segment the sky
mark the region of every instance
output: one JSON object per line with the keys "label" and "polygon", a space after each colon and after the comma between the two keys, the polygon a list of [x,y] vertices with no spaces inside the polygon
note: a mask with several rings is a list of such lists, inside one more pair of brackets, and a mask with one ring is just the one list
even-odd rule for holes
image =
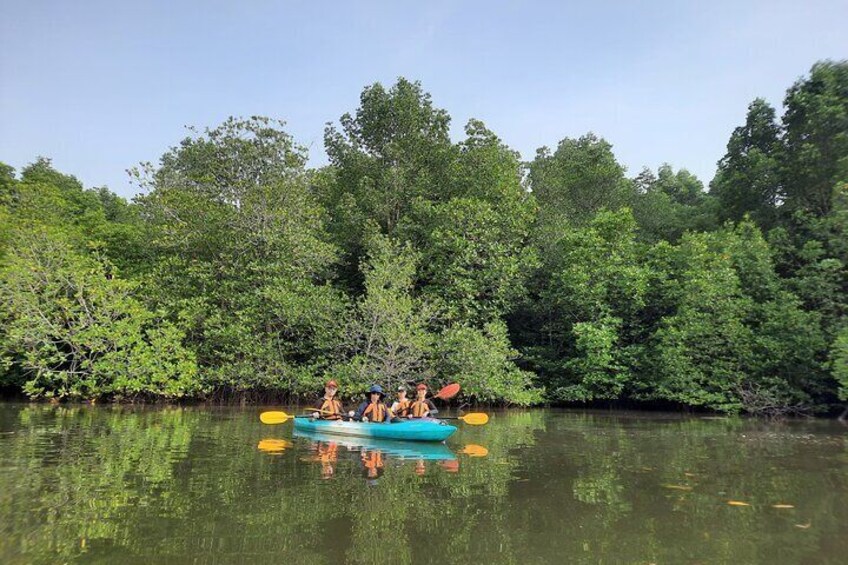
{"label": "sky", "polygon": [[688,169],[708,184],[733,129],[743,123],[748,103],[760,96],[779,108],[786,89],[820,59],[848,59],[848,1],[832,1],[585,1],[308,1],[298,2],[189,0],[87,1],[0,0],[0,160],[20,169],[38,156],[50,157],[58,170],[77,176],[87,187],[106,186],[127,198],[136,192],[125,171],[141,161],[154,161],[186,135],[185,126],[214,127],[229,116],[263,115],[287,121],[286,130],[309,149],[311,166],[326,164],[322,135],[326,123],[356,109],[362,88],[377,81],[389,86],[400,76],[420,81],[436,105],[451,113],[453,138],[460,141],[467,119],[478,118],[529,161],[538,148],[592,131],[608,140],[630,176],[665,163]]}

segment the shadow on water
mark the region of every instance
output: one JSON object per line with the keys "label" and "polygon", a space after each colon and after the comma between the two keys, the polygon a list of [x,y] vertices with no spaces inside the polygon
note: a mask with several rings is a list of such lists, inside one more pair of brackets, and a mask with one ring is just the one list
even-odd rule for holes
{"label": "shadow on water", "polygon": [[160,562],[225,563],[229,562],[404,563],[418,562],[575,563],[841,563],[848,554],[848,434],[834,423],[818,421],[777,423],[653,414],[575,412],[560,410],[496,411],[486,426],[464,426],[444,444],[414,444],[292,433],[291,426],[261,426],[257,409],[185,407],[151,408],[3,404],[0,419],[0,563],[102,562],[141,563]]}

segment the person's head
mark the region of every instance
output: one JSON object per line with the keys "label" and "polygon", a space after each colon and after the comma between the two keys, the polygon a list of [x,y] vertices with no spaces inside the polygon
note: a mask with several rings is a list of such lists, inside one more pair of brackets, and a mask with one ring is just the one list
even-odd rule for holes
{"label": "person's head", "polygon": [[398,388],[397,395],[398,393],[398,398],[402,400],[406,398],[407,392],[407,388],[403,385],[402,385]]}
{"label": "person's head", "polygon": [[329,398],[334,397],[338,389],[338,386],[335,380],[329,380],[325,385],[325,395]]}
{"label": "person's head", "polygon": [[381,386],[379,385],[374,385],[369,388],[368,395],[369,400],[373,403],[379,402],[385,395]]}
{"label": "person's head", "polygon": [[422,384],[417,385],[416,390],[417,397],[420,401],[421,400],[425,399],[427,394],[427,387],[424,383],[420,383]]}

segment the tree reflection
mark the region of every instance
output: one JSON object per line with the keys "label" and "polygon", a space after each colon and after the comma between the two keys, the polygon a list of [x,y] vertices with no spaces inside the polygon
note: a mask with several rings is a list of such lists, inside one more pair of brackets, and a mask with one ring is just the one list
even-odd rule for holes
{"label": "tree reflection", "polygon": [[[0,412],[0,563],[19,563],[159,561],[205,563],[256,561],[399,563],[436,559],[446,562],[561,562],[680,562],[826,561],[848,550],[843,524],[848,520],[845,434],[817,433],[817,423],[766,424],[735,419],[710,420],[533,410],[496,412],[487,426],[461,428],[447,446],[357,445],[340,439],[291,437],[289,429],[260,426],[253,410],[193,408],[64,407],[7,405]],[[748,507],[728,506],[727,500],[746,501]]]}

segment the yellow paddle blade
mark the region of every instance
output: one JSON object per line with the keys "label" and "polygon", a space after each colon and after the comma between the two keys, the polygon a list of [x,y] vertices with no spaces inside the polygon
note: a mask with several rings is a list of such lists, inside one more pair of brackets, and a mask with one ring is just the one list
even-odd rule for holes
{"label": "yellow paddle blade", "polygon": [[265,424],[280,424],[284,423],[289,419],[293,417],[288,414],[280,411],[268,411],[260,414],[260,421]]}
{"label": "yellow paddle blade", "polygon": [[291,442],[281,439],[265,439],[260,441],[257,447],[261,451],[274,454],[278,454],[282,452],[293,445]]}
{"label": "yellow paddle blade", "polygon": [[472,457],[484,457],[488,455],[488,449],[482,446],[475,444],[467,444],[461,452]]}
{"label": "yellow paddle blade", "polygon": [[459,419],[463,420],[466,424],[475,425],[482,425],[486,424],[489,420],[489,416],[484,413],[471,413],[464,416],[460,416]]}

